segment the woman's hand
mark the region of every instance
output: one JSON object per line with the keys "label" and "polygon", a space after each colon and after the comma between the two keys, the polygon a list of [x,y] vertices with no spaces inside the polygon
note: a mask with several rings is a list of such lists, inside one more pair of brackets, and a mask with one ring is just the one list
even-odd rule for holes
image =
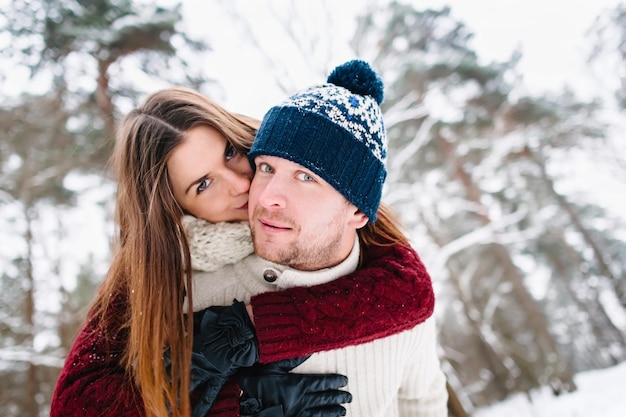
{"label": "woman's hand", "polygon": [[239,384],[242,391],[242,396],[240,401],[242,417],[332,417],[345,416],[346,410],[341,404],[352,402],[352,397],[350,393],[338,389],[347,385],[348,380],[345,376],[337,374],[300,374],[288,372],[308,358],[307,357],[287,360],[265,365],[258,365],[251,369],[242,371],[238,377]]}
{"label": "woman's hand", "polygon": [[233,375],[238,368],[251,366],[259,360],[258,347],[254,327],[243,302],[236,302],[230,306],[224,307],[210,307],[201,313],[199,332],[194,332],[193,351],[202,354],[215,370],[227,376]]}
{"label": "woman's hand", "polygon": [[[194,337],[190,371],[191,371],[190,392],[192,398],[197,399],[194,403],[192,417],[201,417],[206,415],[229,376],[233,375],[238,369],[253,365],[259,358],[258,347],[253,325],[247,313],[245,304],[241,302],[236,302],[230,306],[211,307],[198,313],[194,320]],[[168,350],[163,357],[169,375],[171,363]]]}

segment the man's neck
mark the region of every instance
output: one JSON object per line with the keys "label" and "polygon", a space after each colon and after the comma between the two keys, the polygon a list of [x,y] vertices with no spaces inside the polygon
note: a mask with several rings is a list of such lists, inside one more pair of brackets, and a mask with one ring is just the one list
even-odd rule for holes
{"label": "man's neck", "polygon": [[305,271],[299,270],[282,265],[274,264],[276,271],[281,277],[275,282],[279,288],[288,288],[298,286],[312,286],[321,284],[332,281],[342,276],[354,272],[358,267],[360,251],[360,247],[358,237],[355,237],[354,243],[352,249],[346,258],[339,263],[333,266],[313,271]]}

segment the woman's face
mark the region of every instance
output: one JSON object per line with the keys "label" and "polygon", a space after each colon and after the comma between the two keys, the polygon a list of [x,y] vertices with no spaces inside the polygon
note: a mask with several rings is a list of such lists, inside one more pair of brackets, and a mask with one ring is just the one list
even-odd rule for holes
{"label": "woman's face", "polygon": [[185,211],[197,217],[212,222],[248,220],[248,193],[252,176],[252,170],[246,156],[239,153],[229,144],[224,136],[212,127],[201,125],[189,130],[182,144],[175,149],[167,163],[167,167],[175,198]]}

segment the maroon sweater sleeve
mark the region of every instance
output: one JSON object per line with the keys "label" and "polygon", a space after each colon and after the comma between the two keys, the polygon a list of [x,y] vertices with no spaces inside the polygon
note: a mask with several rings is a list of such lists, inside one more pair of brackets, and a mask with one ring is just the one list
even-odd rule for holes
{"label": "maroon sweater sleeve", "polygon": [[254,296],[251,301],[259,347],[261,362],[266,363],[367,342],[394,334],[412,328],[432,315],[434,308],[434,294],[430,277],[417,252],[399,245],[385,247],[372,247],[364,253],[365,264],[355,272],[328,283],[311,287],[297,287],[282,291],[264,293]]}
{"label": "maroon sweater sleeve", "polygon": [[142,417],[146,416],[140,395],[135,389],[124,369],[120,363],[120,359],[126,339],[123,335],[117,335],[113,337],[107,337],[96,329],[96,323],[92,320],[88,320],[79,333],[67,357],[58,379],[52,399],[50,417],[82,416],[86,417],[109,416]]}

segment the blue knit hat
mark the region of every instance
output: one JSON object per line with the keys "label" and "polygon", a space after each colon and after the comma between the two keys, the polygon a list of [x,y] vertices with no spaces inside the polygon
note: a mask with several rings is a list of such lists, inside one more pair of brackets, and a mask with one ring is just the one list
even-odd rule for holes
{"label": "blue knit hat", "polygon": [[376,221],[378,208],[386,175],[385,162],[387,150],[387,141],[380,106],[383,100],[383,82],[367,62],[359,60],[353,60],[335,68],[328,78],[327,83],[300,91],[281,104],[270,109],[264,117],[248,156],[252,162],[257,155],[277,156],[300,164],[318,175],[331,185],[360,210],[368,216],[370,222]]}

